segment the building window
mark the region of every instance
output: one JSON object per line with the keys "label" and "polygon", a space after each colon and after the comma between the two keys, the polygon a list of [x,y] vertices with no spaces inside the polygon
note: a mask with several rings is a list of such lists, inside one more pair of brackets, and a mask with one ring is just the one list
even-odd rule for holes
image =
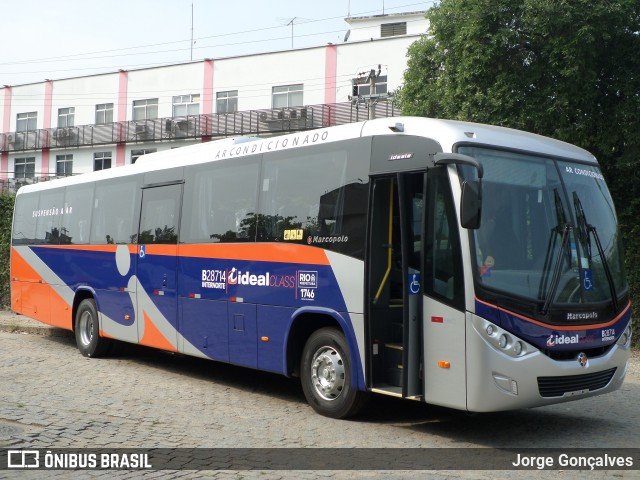
{"label": "building window", "polygon": [[56,176],[62,177],[63,176],[68,176],[72,175],[73,159],[73,154],[65,154],[63,155],[56,155]]}
{"label": "building window", "polygon": [[17,118],[16,129],[17,132],[24,132],[36,130],[37,124],[37,112],[30,112],[26,113],[21,113],[17,114]]}
{"label": "building window", "polygon": [[402,35],[406,35],[407,31],[407,26],[406,22],[397,22],[393,23],[381,24],[381,37],[389,37]]}
{"label": "building window", "polygon": [[94,171],[97,171],[105,169],[111,168],[111,163],[112,157],[111,152],[98,152],[94,154]]}
{"label": "building window", "polygon": [[386,94],[388,90],[387,85],[387,75],[379,75],[375,80],[375,91],[371,93],[370,81],[368,76],[359,77],[352,80],[353,90],[352,96],[356,97],[360,96],[377,95]]}
{"label": "building window", "polygon": [[133,101],[133,120],[138,121],[158,118],[158,98],[154,99],[137,100]]}
{"label": "building window", "polygon": [[74,127],[74,123],[75,107],[70,107],[68,108],[62,108],[58,109],[58,128],[70,127]]}
{"label": "building window", "polygon": [[217,113],[230,113],[238,111],[238,93],[237,89],[232,91],[217,92],[216,97],[216,109]]}
{"label": "building window", "polygon": [[294,107],[303,105],[303,84],[297,84],[293,85],[277,86],[272,88],[272,108],[283,108]]}
{"label": "building window", "polygon": [[181,95],[173,97],[173,117],[182,116],[194,115],[198,115],[200,112],[199,106],[200,106],[200,94],[193,94],[191,95]]}
{"label": "building window", "polygon": [[17,179],[35,178],[35,157],[26,157],[24,158],[16,158],[14,166],[14,177]]}
{"label": "building window", "polygon": [[114,103],[107,103],[105,104],[96,104],[96,114],[95,125],[101,125],[107,124],[113,122],[113,109]]}
{"label": "building window", "polygon": [[132,150],[131,153],[131,164],[135,164],[138,158],[143,155],[150,153],[154,153],[158,150],[154,148],[152,149],[140,149]]}

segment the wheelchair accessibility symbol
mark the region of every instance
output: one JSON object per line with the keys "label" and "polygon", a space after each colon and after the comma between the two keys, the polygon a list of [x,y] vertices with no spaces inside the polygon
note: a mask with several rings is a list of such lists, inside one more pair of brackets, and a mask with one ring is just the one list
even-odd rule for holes
{"label": "wheelchair accessibility symbol", "polygon": [[408,274],[408,284],[409,294],[412,295],[416,295],[420,293],[420,274],[418,273]]}
{"label": "wheelchair accessibility symbol", "polygon": [[140,259],[144,259],[146,255],[145,246],[146,245],[140,245],[139,256]]}
{"label": "wheelchair accessibility symbol", "polygon": [[593,288],[592,275],[592,271],[588,269],[584,269],[583,272],[583,287],[585,291],[591,291]]}

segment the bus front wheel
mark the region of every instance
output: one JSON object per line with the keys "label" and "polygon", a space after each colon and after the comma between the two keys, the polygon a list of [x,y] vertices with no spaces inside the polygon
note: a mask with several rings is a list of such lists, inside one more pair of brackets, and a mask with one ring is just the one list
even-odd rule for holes
{"label": "bus front wheel", "polygon": [[98,357],[106,354],[110,347],[112,340],[99,336],[99,323],[97,310],[95,300],[91,299],[85,299],[79,305],[76,313],[75,322],[75,337],[77,346],[80,352],[86,357]]}
{"label": "bus front wheel", "polygon": [[351,361],[346,340],[342,332],[334,328],[323,328],[314,332],[306,342],[301,359],[301,380],[304,393],[308,403],[319,413],[330,418],[343,418],[357,414],[365,405],[369,395],[353,387],[351,375]]}

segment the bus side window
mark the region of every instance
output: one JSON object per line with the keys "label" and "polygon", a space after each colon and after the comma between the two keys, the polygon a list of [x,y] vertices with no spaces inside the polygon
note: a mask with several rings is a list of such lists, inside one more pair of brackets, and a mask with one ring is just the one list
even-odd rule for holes
{"label": "bus side window", "polygon": [[95,195],[93,205],[91,239],[91,244],[118,244],[135,243],[137,228],[137,224],[134,220],[138,211],[136,207],[137,190],[138,184],[135,177],[128,181],[108,182],[108,181],[96,183]]}
{"label": "bus side window", "polygon": [[181,243],[218,243],[255,241],[256,208],[259,165],[257,157],[216,162],[203,166],[187,167],[186,172],[185,204],[183,210],[190,213],[182,216]]}
{"label": "bus side window", "polygon": [[462,268],[461,261],[462,256],[458,232],[458,226],[448,176],[446,169],[434,169],[428,173],[427,198],[426,238],[425,259],[425,293],[432,296],[439,298],[457,308],[464,308]]}
{"label": "bus side window", "polygon": [[366,230],[366,214],[368,199],[368,166],[367,160],[370,150],[369,142],[351,141],[333,145],[318,145],[305,150],[275,152],[264,155],[264,178],[261,190],[258,235],[259,241],[278,241],[307,244],[314,238],[319,239],[317,246],[364,259],[364,237]]}
{"label": "bus side window", "polygon": [[29,193],[27,194],[21,194],[16,197],[13,231],[12,241],[14,245],[27,244],[33,243],[36,236],[36,227],[38,211],[39,193]]}
{"label": "bus side window", "polygon": [[91,217],[93,201],[93,184],[85,184],[83,185],[71,186],[66,188],[64,207],[65,211],[62,221],[61,236],[61,244],[89,244],[89,230],[91,222]]}
{"label": "bus side window", "polygon": [[60,208],[63,202],[64,195],[64,191],[60,190],[44,190],[40,194],[39,208],[38,206],[39,215],[37,219],[36,236],[36,243],[51,244],[60,244],[60,234],[61,220],[63,213]]}

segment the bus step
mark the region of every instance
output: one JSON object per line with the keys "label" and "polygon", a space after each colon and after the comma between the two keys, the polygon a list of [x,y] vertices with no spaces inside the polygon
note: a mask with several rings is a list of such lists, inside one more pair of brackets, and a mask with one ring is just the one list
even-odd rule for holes
{"label": "bus step", "polygon": [[401,344],[389,343],[385,343],[384,346],[385,382],[394,386],[402,386],[403,356],[403,347]]}

